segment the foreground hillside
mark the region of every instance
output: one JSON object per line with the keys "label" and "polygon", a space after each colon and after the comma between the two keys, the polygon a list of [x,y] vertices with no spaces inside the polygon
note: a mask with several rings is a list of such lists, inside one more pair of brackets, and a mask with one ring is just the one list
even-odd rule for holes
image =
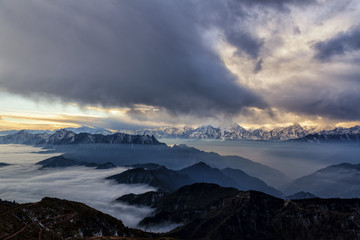
{"label": "foreground hillside", "polygon": [[43,239],[79,239],[81,238],[108,239],[103,236],[111,236],[111,239],[159,239],[157,234],[148,233],[138,230],[125,227],[121,221],[87,206],[81,203],[53,198],[44,198],[39,202],[27,204],[17,204],[5,201],[0,201],[0,239],[16,239],[20,240]]}
{"label": "foreground hillside", "polygon": [[[252,191],[243,192],[232,188],[224,188],[214,184],[201,183],[185,186],[170,194],[158,195],[153,198],[152,193],[140,196],[128,196],[119,200],[126,200],[131,204],[139,204],[143,203],[153,206],[155,211],[152,217],[147,218],[142,222],[144,225],[175,222],[183,224],[169,233],[159,234],[150,233],[125,227],[121,221],[100,212],[81,203],[51,198],[45,198],[39,202],[27,204],[17,204],[0,200],[0,239],[77,239],[81,238],[92,239],[182,239],[186,240],[199,239],[227,239],[231,240],[248,239],[360,239],[360,199],[323,199],[283,200],[260,192]],[[142,201],[141,198],[150,199],[156,199],[155,201]]]}

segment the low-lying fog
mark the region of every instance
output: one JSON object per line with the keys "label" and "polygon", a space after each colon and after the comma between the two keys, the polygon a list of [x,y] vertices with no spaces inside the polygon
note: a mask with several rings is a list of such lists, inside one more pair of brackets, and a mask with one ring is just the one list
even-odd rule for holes
{"label": "low-lying fog", "polygon": [[[50,157],[55,156],[72,149],[77,153],[88,153],[79,156],[87,156],[85,160],[94,161],[100,163],[111,160],[118,164],[128,164],[152,162],[165,163],[171,168],[181,168],[195,163],[196,159],[187,160],[185,152],[180,152],[176,155],[166,147],[162,146],[151,147],[143,146],[105,146],[101,147],[87,146],[58,147],[57,153],[34,147],[22,145],[0,145],[0,162],[12,164],[4,167],[0,167],[0,198],[6,200],[14,200],[21,203],[38,201],[45,197],[54,197],[82,202],[101,211],[120,219],[129,227],[136,227],[137,223],[153,211],[147,207],[135,207],[113,202],[115,199],[125,194],[132,193],[139,194],[155,189],[146,185],[133,185],[117,184],[113,182],[104,180],[105,177],[122,172],[127,169],[118,167],[114,169],[100,170],[84,167],[73,167],[62,169],[49,169],[39,170],[35,163]],[[280,170],[292,178],[297,178],[312,173],[321,168],[331,165],[344,162],[353,163],[359,163],[360,145],[342,144],[321,144],[286,142],[240,141],[232,141],[168,139],[161,139],[160,141],[170,144],[186,144],[202,150],[216,152],[222,155],[238,155]],[[156,229],[149,229],[155,231],[167,231],[174,227],[169,225]]]}
{"label": "low-lying fog", "polygon": [[232,141],[210,140],[186,139],[158,139],[168,145],[179,144],[185,144],[189,146],[194,147],[207,152],[215,152],[224,155],[234,155],[241,156],[266,165],[279,170],[286,174],[293,179],[301,177],[310,174],[319,169],[332,165],[345,162],[350,163],[360,163],[360,148],[359,144],[327,144],[323,143],[319,144],[315,143],[293,142],[252,141]]}
{"label": "low-lying fog", "polygon": [[124,224],[130,227],[136,227],[137,223],[152,212],[152,209],[145,207],[135,207],[112,202],[117,198],[125,194],[132,193],[138,194],[154,190],[154,188],[144,185],[134,185],[116,184],[110,181],[103,180],[105,177],[122,172],[126,168],[121,168],[102,170],[84,167],[75,167],[60,169],[49,169],[39,170],[39,166],[33,165],[37,162],[60,154],[43,154],[35,153],[43,149],[21,145],[0,145],[0,162],[14,164],[0,168],[0,199],[14,201],[22,203],[39,201],[44,197],[54,197],[81,202],[99,210],[122,220]]}

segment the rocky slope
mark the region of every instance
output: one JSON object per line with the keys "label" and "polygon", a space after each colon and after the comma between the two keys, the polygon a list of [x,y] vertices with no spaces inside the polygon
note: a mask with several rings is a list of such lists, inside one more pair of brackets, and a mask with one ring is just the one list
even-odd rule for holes
{"label": "rocky slope", "polygon": [[318,239],[360,239],[360,221],[359,206],[360,200],[356,199],[317,199],[291,200],[285,201],[259,192],[249,191],[247,192],[240,192],[235,196],[229,197],[222,200],[219,207],[188,222],[184,225],[172,231],[169,235],[180,238],[189,240],[216,239],[220,240],[231,239]]}
{"label": "rocky slope", "polygon": [[8,202],[0,201],[0,239],[11,239],[15,240],[32,239],[75,239],[95,237],[112,236],[116,239],[158,239],[157,235],[125,227],[122,222],[106,214],[100,212],[81,203],[51,198],[44,198],[39,202],[27,204],[17,204]]}
{"label": "rocky slope", "polygon": [[307,142],[318,143],[355,143],[359,144],[360,142],[360,133],[355,134],[349,133],[314,133],[316,134],[311,134],[307,135],[303,138],[295,139],[295,141]]}
{"label": "rocky slope", "polygon": [[[234,240],[243,239],[281,239],[288,240],[294,239],[298,240],[307,239],[360,239],[360,199],[320,199],[284,200],[260,192],[252,191],[243,192],[232,188],[225,188],[214,184],[198,183],[189,186],[185,186],[172,193],[156,199],[151,205],[156,209],[153,215],[142,220],[140,224],[146,227],[159,225],[170,222],[184,224],[165,235],[187,240],[198,239]],[[142,197],[149,199],[150,194],[141,194],[136,196],[137,205]],[[127,202],[132,203],[129,197]]]}
{"label": "rocky slope", "polygon": [[135,196],[127,197],[132,201],[137,198],[135,202],[139,204],[141,197],[147,198],[146,204],[152,206],[156,209],[153,215],[143,220],[140,224],[147,226],[175,222],[184,224],[168,233],[159,235],[125,227],[121,221],[80,203],[52,198],[45,198],[36,203],[22,204],[0,200],[0,239],[13,239],[17,240],[28,239],[109,239],[136,240],[145,239],[222,240],[257,239],[303,240],[319,239],[323,240],[334,239],[360,239],[360,199],[320,199],[286,200],[276,198],[260,192],[252,191],[243,192],[232,188],[226,188],[213,184],[199,183],[183,187],[173,193],[153,196],[154,192]]}
{"label": "rocky slope", "polygon": [[23,130],[16,133],[0,137],[0,144],[23,144],[32,145],[43,144],[50,136],[50,135],[45,133],[37,134],[30,133],[24,130]]}

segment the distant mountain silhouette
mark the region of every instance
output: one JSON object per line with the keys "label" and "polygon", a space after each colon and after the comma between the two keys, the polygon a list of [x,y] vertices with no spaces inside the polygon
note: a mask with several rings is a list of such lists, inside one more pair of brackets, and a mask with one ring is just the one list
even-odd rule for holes
{"label": "distant mountain silhouette", "polygon": [[65,129],[61,129],[52,134],[43,133],[39,134],[34,133],[30,133],[24,130],[13,134],[0,137],[0,144],[16,144],[39,145],[43,145],[47,144],[54,145],[84,144],[149,144],[158,145],[163,144],[158,141],[154,136],[142,135],[132,135],[121,133],[117,133],[110,135],[95,134],[85,133],[79,133],[77,134],[71,131]]}
{"label": "distant mountain silhouette", "polygon": [[329,198],[330,197],[336,197],[349,198],[360,197],[360,164],[341,163],[341,164],[333,165],[319,170],[311,174],[297,179],[292,182],[284,187],[283,190],[286,194],[293,194],[300,191],[310,192],[315,195],[321,197]]}
{"label": "distant mountain silhouette", "polygon": [[117,166],[110,162],[107,162],[103,164],[98,164],[94,163],[84,162],[73,160],[68,158],[63,155],[59,155],[61,156],[57,156],[46,159],[36,163],[36,165],[42,165],[41,169],[48,168],[61,168],[75,166],[95,167],[97,168],[95,169],[105,169],[114,168]]}
{"label": "distant mountain silhouette", "polygon": [[138,164],[134,166],[147,166],[149,169],[139,168],[131,169],[116,175],[108,177],[107,179],[115,179],[118,183],[131,184],[136,184],[141,183],[148,184],[159,189],[158,191],[171,192],[185,185],[204,182],[209,183],[214,183],[226,187],[233,187],[242,190],[255,190],[265,192],[277,196],[282,196],[281,192],[269,186],[261,180],[257,178],[248,175],[244,172],[238,169],[232,169],[228,168],[223,170],[211,167],[204,162],[200,162],[193,165],[176,171],[168,169],[166,167],[155,164]]}
{"label": "distant mountain silhouette", "polygon": [[306,199],[319,198],[313,194],[308,192],[301,191],[296,193],[295,194],[284,197],[286,199],[294,200],[297,199]]}

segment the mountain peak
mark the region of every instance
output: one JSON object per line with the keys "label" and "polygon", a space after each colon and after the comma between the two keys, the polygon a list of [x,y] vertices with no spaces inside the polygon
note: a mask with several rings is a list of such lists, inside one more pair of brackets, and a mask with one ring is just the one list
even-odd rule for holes
{"label": "mountain peak", "polygon": [[189,167],[205,168],[211,168],[209,165],[204,162],[200,161],[202,162],[199,162]]}

